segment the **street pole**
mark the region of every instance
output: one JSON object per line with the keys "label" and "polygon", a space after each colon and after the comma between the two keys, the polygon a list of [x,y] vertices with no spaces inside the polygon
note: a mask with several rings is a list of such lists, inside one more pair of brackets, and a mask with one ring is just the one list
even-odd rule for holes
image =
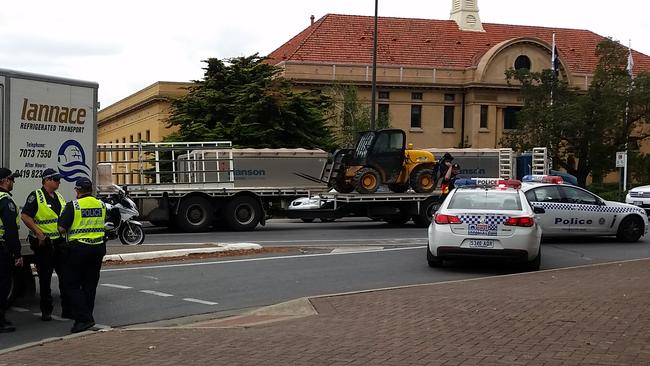
{"label": "street pole", "polygon": [[376,93],[377,95],[376,86],[376,66],[378,35],[378,0],[375,0],[374,24],[373,43],[372,71],[371,92],[371,102],[370,125],[370,129],[375,131],[375,125]]}

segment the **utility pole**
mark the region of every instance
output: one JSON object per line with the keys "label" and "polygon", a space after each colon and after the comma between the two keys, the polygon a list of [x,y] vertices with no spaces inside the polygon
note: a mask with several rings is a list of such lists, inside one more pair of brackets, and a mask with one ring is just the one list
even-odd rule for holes
{"label": "utility pole", "polygon": [[375,131],[376,109],[376,93],[377,95],[376,86],[376,66],[378,35],[378,0],[375,0],[374,24],[373,45],[372,70],[371,93],[371,102],[370,125],[370,129]]}

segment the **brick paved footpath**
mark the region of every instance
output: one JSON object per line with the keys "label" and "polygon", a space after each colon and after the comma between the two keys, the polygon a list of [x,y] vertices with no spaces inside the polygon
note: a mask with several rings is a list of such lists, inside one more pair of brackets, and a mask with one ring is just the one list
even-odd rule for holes
{"label": "brick paved footpath", "polygon": [[319,314],[247,327],[209,328],[209,322],[190,328],[143,330],[115,330],[90,334],[0,355],[0,365],[332,365],[650,365],[650,259],[620,263],[516,275],[318,298],[310,300]]}

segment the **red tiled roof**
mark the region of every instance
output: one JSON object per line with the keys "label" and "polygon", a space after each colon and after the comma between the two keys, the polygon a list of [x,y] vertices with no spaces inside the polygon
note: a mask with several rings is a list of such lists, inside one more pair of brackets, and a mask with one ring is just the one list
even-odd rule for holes
{"label": "red tiled roof", "polygon": [[[400,65],[404,66],[465,68],[476,66],[484,54],[490,49],[501,42],[517,38],[535,38],[552,44],[552,34],[556,33],[556,43],[562,60],[572,73],[593,73],[598,61],[595,51],[596,46],[604,37],[587,30],[483,23],[484,32],[461,31],[453,20],[439,20],[382,17],[378,19],[378,40],[377,63],[387,65]],[[276,64],[285,61],[348,64],[372,64],[372,39],[374,24],[373,17],[363,16],[327,14],[270,54],[269,61]],[[650,71],[650,57],[639,52],[633,51],[634,73],[641,71]]]}

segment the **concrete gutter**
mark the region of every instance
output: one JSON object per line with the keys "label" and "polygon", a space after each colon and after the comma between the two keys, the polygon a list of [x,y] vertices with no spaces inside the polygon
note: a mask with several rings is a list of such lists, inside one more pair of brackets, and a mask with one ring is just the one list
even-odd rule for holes
{"label": "concrete gutter", "polygon": [[202,248],[180,249],[156,251],[129,253],[105,255],[103,259],[104,262],[115,261],[129,261],[150,259],[170,257],[180,257],[187,256],[191,254],[206,254],[219,252],[243,250],[258,250],[263,249],[261,245],[253,243],[234,243],[230,244],[220,244],[216,247]]}

